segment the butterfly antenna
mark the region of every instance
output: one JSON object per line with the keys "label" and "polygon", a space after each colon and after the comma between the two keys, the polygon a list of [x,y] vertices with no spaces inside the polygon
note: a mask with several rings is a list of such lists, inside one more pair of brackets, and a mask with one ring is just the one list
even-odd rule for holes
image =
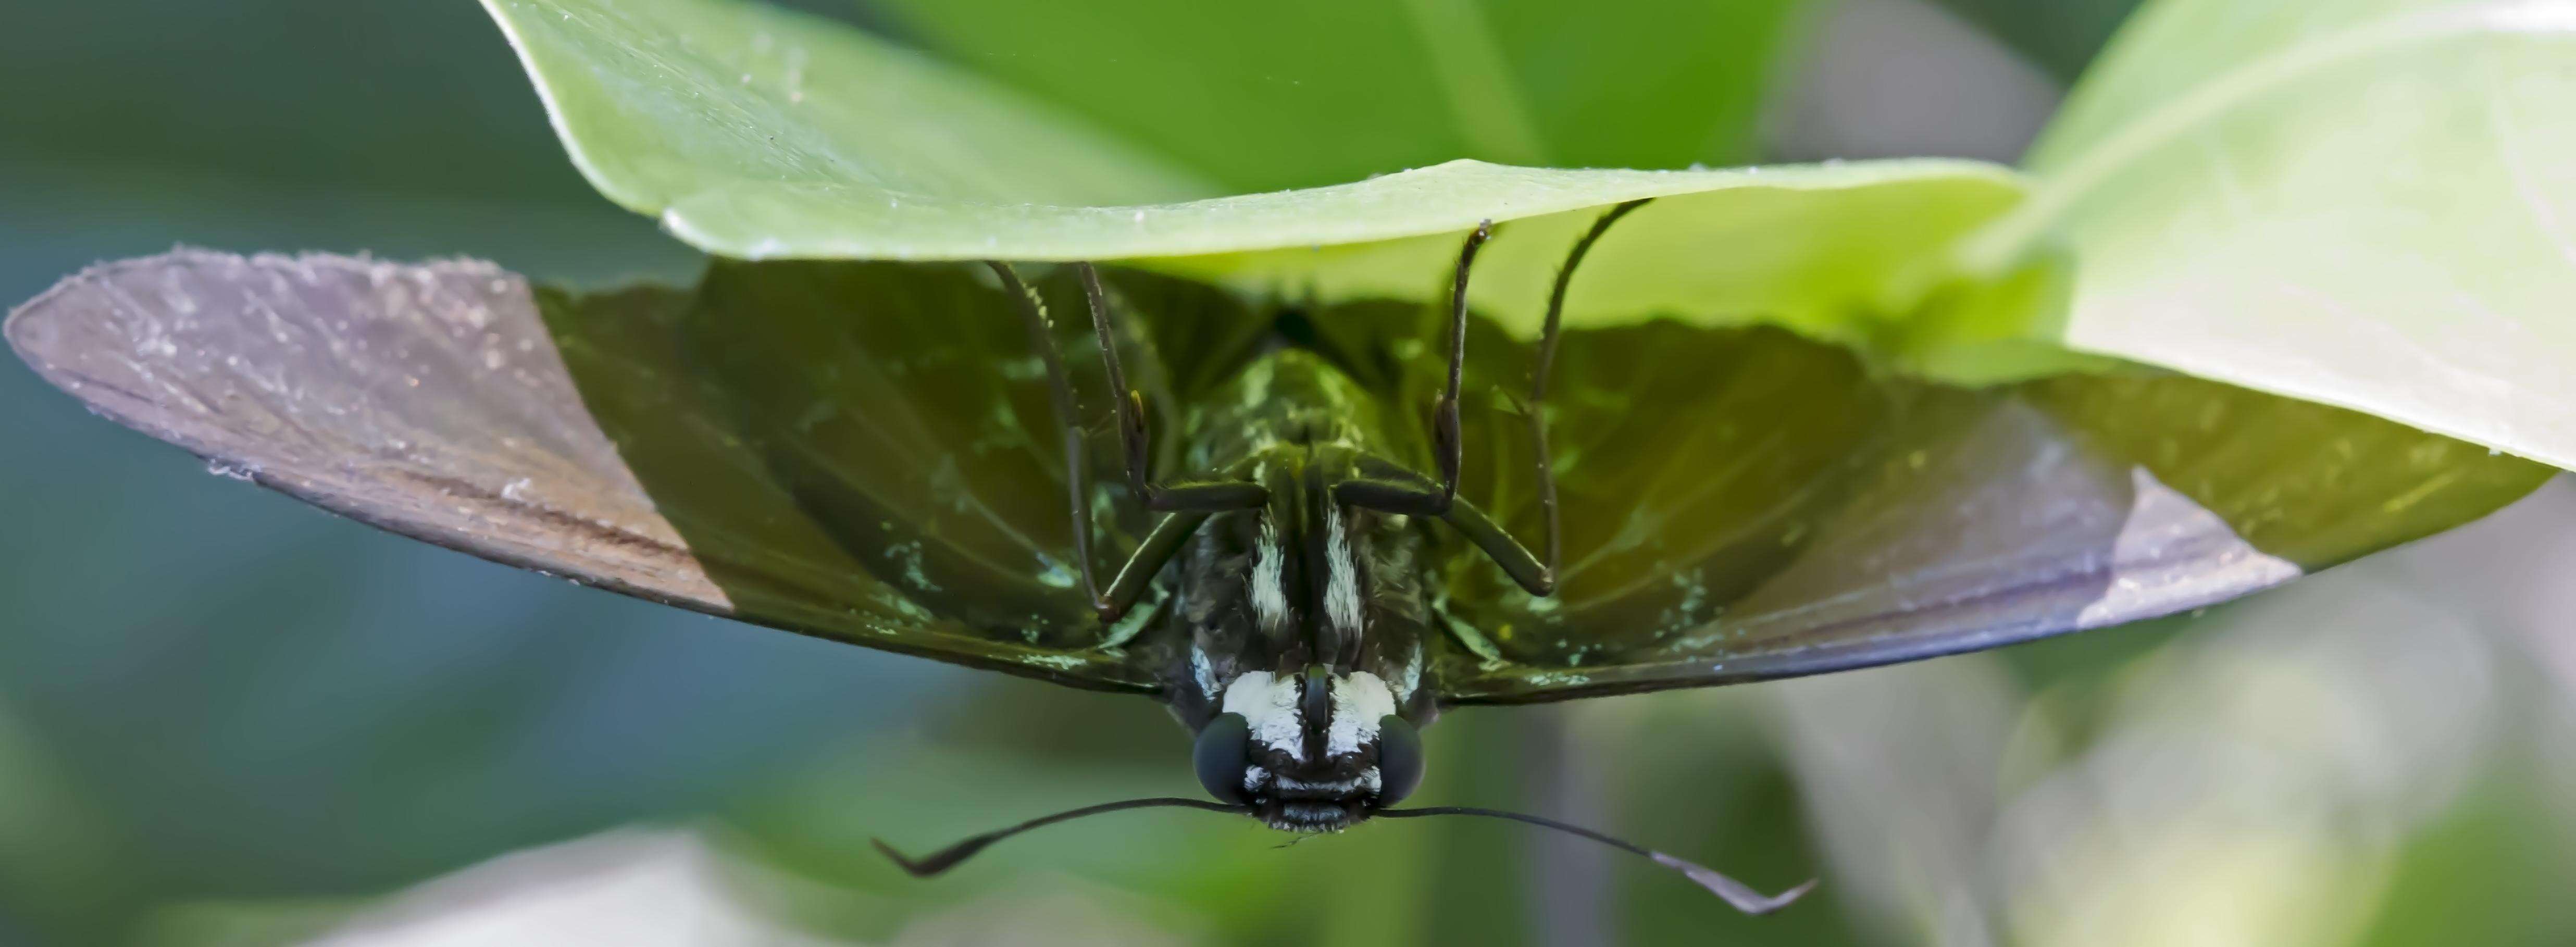
{"label": "butterfly antenna", "polygon": [[1775,896],[1766,896],[1746,885],[1705,866],[1582,827],[1538,816],[1513,812],[1470,807],[1423,807],[1419,808],[1380,810],[1373,815],[1380,817],[1477,816],[1517,821],[1579,836],[1644,857],[1682,874],[1746,914],[1757,915],[1768,913],[1789,905],[1814,887],[1818,880],[1812,879]]}
{"label": "butterfly antenna", "polygon": [[943,873],[995,843],[1026,831],[1061,822],[1122,810],[1157,807],[1175,807],[1249,815],[1250,807],[1179,797],[1156,797],[1125,800],[1082,807],[1044,816],[1001,829],[973,836],[919,859],[907,857],[881,840],[872,839],[873,846],[913,877],[930,877]]}

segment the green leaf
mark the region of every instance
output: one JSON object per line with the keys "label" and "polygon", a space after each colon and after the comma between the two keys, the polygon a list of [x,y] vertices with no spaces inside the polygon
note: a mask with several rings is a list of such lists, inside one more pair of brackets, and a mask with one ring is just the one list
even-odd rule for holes
{"label": "green leaf", "polygon": [[[2021,182],[2005,169],[1970,162],[1911,160],[1697,172],[1546,171],[1459,163],[1350,186],[1365,188],[1449,178],[1448,199],[1465,210],[1421,237],[1340,244],[1325,240],[1281,250],[1147,261],[1154,267],[1295,297],[1311,290],[1326,300],[1367,298],[1434,299],[1445,293],[1461,234],[1477,220],[1479,197],[1526,190],[1583,202],[1568,211],[1508,222],[1479,256],[1469,295],[1477,309],[1524,337],[1535,335],[1556,269],[1581,231],[1595,220],[1595,197],[1665,195],[1606,234],[1568,293],[1568,325],[1616,324],[1654,316],[1674,316],[1705,325],[1765,320],[1841,341],[1878,344],[1883,352],[1930,347],[1949,339],[1904,340],[1890,335],[1922,306],[1932,283],[1942,278],[1943,248],[2004,212],[2020,200]],[[1442,215],[1440,194],[1417,192],[1423,218]],[[1342,188],[1294,192],[1321,198]],[[1488,204],[1482,215],[1509,219]]]}
{"label": "green leaf", "polygon": [[1463,157],[1523,165],[1656,168],[1742,163],[1752,158],[1756,121],[1783,42],[1796,34],[1801,0],[1610,0],[1578,5],[1542,0],[1334,0],[1295,4],[1213,4],[1158,0],[1034,4],[1011,0],[895,0],[884,5],[901,25],[961,63],[1207,173],[1229,187],[1250,191],[1337,183]]}
{"label": "green leaf", "polygon": [[[973,78],[826,21],[755,3],[714,0],[486,0],[531,75],[574,162],[609,199],[682,228],[684,208],[822,189],[881,204],[890,196],[913,195],[950,202],[1120,203],[1200,196],[1209,188],[1185,174]],[[796,234],[786,233],[776,253],[797,252]]]}
{"label": "green leaf", "polygon": [[2035,250],[2071,251],[2077,273],[2059,339],[2070,346],[2377,415],[2569,468],[2576,460],[2576,332],[2576,120],[2576,3],[2569,0],[2350,0],[2295,4],[2173,0],[2150,7],[2117,41],[2031,157],[2042,183],[2031,201],[1971,247],[1970,262],[1991,267]]}
{"label": "green leaf", "polygon": [[[1568,300],[1572,325],[1605,325],[1676,314],[1702,325],[1765,321],[1860,347],[1937,381],[1992,384],[2094,366],[2069,351],[2133,360],[2373,414],[2562,465],[2576,465],[2576,376],[2563,370],[2576,324],[2542,318],[2576,291],[2576,162],[2552,159],[2576,152],[2576,78],[2554,64],[2576,26],[2576,0],[2452,3],[2352,0],[2289,10],[2184,0],[2157,7],[2120,43],[2035,154],[2047,190],[2028,202],[2019,176],[1988,164],[1935,161],[1667,172],[1536,169],[1460,161],[1340,185],[1235,196],[999,86],[837,25],[731,0],[486,0],[525,58],[576,161],[603,191],[705,250],[734,257],[1117,259],[1285,296],[1435,298],[1456,236],[1479,220],[1513,221],[1485,258],[1473,291],[1479,309],[1521,334],[1533,327],[1558,255],[1597,207],[1626,199],[1664,198],[1609,239]],[[1460,113],[1452,129],[1501,142],[1500,124]],[[1453,60],[1497,76],[1501,45]],[[1196,155],[1222,180],[1268,174]],[[1067,89],[1059,96],[1100,116],[1096,97]],[[1018,82],[1061,66],[1030,62]]]}
{"label": "green leaf", "polygon": [[1711,171],[1625,171],[1516,168],[1463,160],[1342,185],[1190,201],[1208,189],[984,83],[843,27],[767,8],[717,0],[487,0],[526,60],[577,163],[604,192],[703,249],[733,257],[1050,260],[1156,258],[1157,267],[1244,286],[1331,297],[1436,295],[1457,237],[1481,220],[1516,221],[1490,249],[1475,286],[1477,304],[1515,328],[1534,327],[1555,264],[1597,207],[1635,198],[1665,198],[1613,236],[1569,301],[1577,325],[1674,312],[1709,321],[1770,320],[1856,341],[1884,334],[1935,280],[1941,248],[2014,206],[2022,187],[2012,171],[1976,162],[1921,160]]}

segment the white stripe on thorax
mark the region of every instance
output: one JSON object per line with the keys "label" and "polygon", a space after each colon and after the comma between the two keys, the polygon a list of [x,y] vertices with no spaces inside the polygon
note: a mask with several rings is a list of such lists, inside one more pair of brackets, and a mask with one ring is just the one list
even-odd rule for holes
{"label": "white stripe on thorax", "polygon": [[1275,630],[1286,622],[1288,608],[1284,582],[1284,559],[1275,523],[1268,512],[1263,511],[1249,591],[1255,615],[1259,625],[1265,632]]}
{"label": "white stripe on thorax", "polygon": [[1357,567],[1353,557],[1352,549],[1338,505],[1328,506],[1327,533],[1327,555],[1330,571],[1325,600],[1326,612],[1335,628],[1350,636],[1358,636],[1361,628]]}

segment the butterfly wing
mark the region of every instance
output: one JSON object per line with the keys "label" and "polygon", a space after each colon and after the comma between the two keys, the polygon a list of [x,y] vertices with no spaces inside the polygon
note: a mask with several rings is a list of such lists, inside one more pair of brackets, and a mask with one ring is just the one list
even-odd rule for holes
{"label": "butterfly wing", "polygon": [[[1010,299],[963,268],[720,264],[698,292],[649,288],[587,297],[540,289],[487,263],[453,262],[414,266],[330,256],[252,257],[188,251],[92,268],[23,307],[6,324],[9,341],[48,380],[114,420],[208,458],[215,467],[400,534],[649,600],[863,645],[1099,689],[1155,690],[1165,657],[1126,647],[1090,615],[1072,577],[1062,460],[1041,447],[1056,429],[1039,375],[989,368],[1034,363]],[[1113,556],[1129,523],[1097,517]]]}
{"label": "butterfly wing", "polygon": [[[1770,328],[1717,329],[1656,322],[1570,333],[1563,343],[1549,407],[1566,542],[1560,594],[1544,601],[1522,593],[1471,548],[1448,556],[1446,578],[1457,643],[1439,669],[1445,699],[1461,702],[1527,702],[1803,675],[1938,656],[2165,615],[2231,599],[2492,510],[2538,486],[2546,468],[2363,415],[2187,378],[2148,373],[2075,376],[1975,390],[1928,385],[1869,370],[1845,350]],[[1534,549],[1543,535],[1525,416],[1512,393],[1525,390],[1530,348],[1486,330],[1472,374],[1489,380],[1470,413],[1467,496],[1492,511]]]}

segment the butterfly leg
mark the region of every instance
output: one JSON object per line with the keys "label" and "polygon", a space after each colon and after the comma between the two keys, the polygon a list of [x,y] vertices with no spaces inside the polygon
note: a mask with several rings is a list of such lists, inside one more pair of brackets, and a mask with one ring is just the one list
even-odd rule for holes
{"label": "butterfly leg", "polygon": [[1431,421],[1434,459],[1439,471],[1438,483],[1428,490],[1402,482],[1363,475],[1336,483],[1334,489],[1338,502],[1384,511],[1427,516],[1442,516],[1455,501],[1462,456],[1460,405],[1467,320],[1467,285],[1475,255],[1492,234],[1492,220],[1481,222],[1465,241],[1456,264],[1448,329],[1447,371],[1445,388],[1433,406]]}
{"label": "butterfly leg", "polygon": [[1463,244],[1455,271],[1448,328],[1449,339],[1446,384],[1432,411],[1433,448],[1439,476],[1435,484],[1418,484],[1419,475],[1397,470],[1366,470],[1333,486],[1336,502],[1380,511],[1441,518],[1489,555],[1517,583],[1534,595],[1548,595],[1554,590],[1554,559],[1545,564],[1471,503],[1457,497],[1457,483],[1463,459],[1460,410],[1467,314],[1467,287],[1473,260],[1492,232],[1491,221],[1482,222]]}
{"label": "butterfly leg", "polygon": [[[1208,512],[1185,507],[1162,518],[1104,591],[1098,582],[1093,564],[1087,453],[1084,438],[1078,424],[1071,381],[1034,295],[1006,263],[986,262],[1017,302],[1034,351],[1042,361],[1048,379],[1050,400],[1062,437],[1075,557],[1086,597],[1102,621],[1115,622],[1139,601],[1153,578],[1206,518]],[[1241,491],[1204,490],[1200,487],[1249,487],[1258,494],[1261,488],[1251,484],[1208,484],[1189,487],[1182,498],[1205,504],[1242,501]],[[1082,268],[1087,290],[1098,300],[1097,279],[1087,265]],[[1111,377],[1125,391],[1112,348]],[[1137,463],[1142,448],[1130,443],[1130,465]],[[1139,420],[1134,428],[1141,438],[1142,428]],[[1256,496],[1250,501],[1256,506],[1263,498]],[[1109,348],[1104,328],[1103,346]]]}
{"label": "butterfly leg", "polygon": [[1442,396],[1434,405],[1432,421],[1433,447],[1439,475],[1439,510],[1444,511],[1455,498],[1463,451],[1459,402],[1462,383],[1467,322],[1467,290],[1471,267],[1479,249],[1492,236],[1492,222],[1488,220],[1479,224],[1463,244],[1456,266],[1451,303],[1446,384]]}
{"label": "butterfly leg", "polygon": [[[1534,478],[1543,515],[1544,570],[1544,585],[1551,589],[1562,558],[1561,521],[1545,410],[1549,378],[1560,338],[1563,305],[1574,272],[1595,243],[1616,222],[1652,198],[1623,202],[1603,214],[1576,243],[1557,275],[1552,288],[1534,367],[1527,414],[1535,463]],[[1524,559],[1530,554],[1489,521],[1483,525],[1493,530],[1502,543],[1509,543]],[[1497,553],[1494,558],[1510,572],[1514,562]],[[1477,528],[1453,520],[1453,524],[1474,537]],[[1534,587],[1532,582],[1523,578],[1520,583],[1536,594],[1547,594]],[[1480,539],[1477,543],[1492,554],[1496,544]]]}
{"label": "butterfly leg", "polygon": [[1145,424],[1143,395],[1127,384],[1116,344],[1115,316],[1092,264],[1085,262],[1074,264],[1080,277],[1116,403],[1116,418],[1130,487],[1152,511],[1218,512],[1256,508],[1267,502],[1267,491],[1257,484],[1235,481],[1157,484],[1150,481],[1150,437]]}
{"label": "butterfly leg", "polygon": [[1094,594],[1094,606],[1104,622],[1115,622],[1141,599],[1157,573],[1174,557],[1189,538],[1212,515],[1206,512],[1185,511],[1165,514],[1121,568],[1106,592]]}
{"label": "butterfly leg", "polygon": [[1594,243],[1619,219],[1648,202],[1643,199],[1623,203],[1604,213],[1578,241],[1558,273],[1551,293],[1534,371],[1528,414],[1535,459],[1535,476],[1544,522],[1543,560],[1475,506],[1455,496],[1462,451],[1457,401],[1462,379],[1467,277],[1475,252],[1490,235],[1490,224],[1480,226],[1462,251],[1453,288],[1449,369],[1446,391],[1434,409],[1434,445],[1441,481],[1429,489],[1406,482],[1412,478],[1395,471],[1373,471],[1334,486],[1338,502],[1384,511],[1440,517],[1482,550],[1531,595],[1545,596],[1553,593],[1562,556],[1561,526],[1544,410],[1549,375],[1560,337],[1563,302],[1573,274]]}
{"label": "butterfly leg", "polygon": [[1555,582],[1553,562],[1544,563],[1469,500],[1452,496],[1444,499],[1439,488],[1412,472],[1371,470],[1332,485],[1336,503],[1384,512],[1436,518],[1448,523],[1493,560],[1518,584],[1534,595],[1551,595]]}

